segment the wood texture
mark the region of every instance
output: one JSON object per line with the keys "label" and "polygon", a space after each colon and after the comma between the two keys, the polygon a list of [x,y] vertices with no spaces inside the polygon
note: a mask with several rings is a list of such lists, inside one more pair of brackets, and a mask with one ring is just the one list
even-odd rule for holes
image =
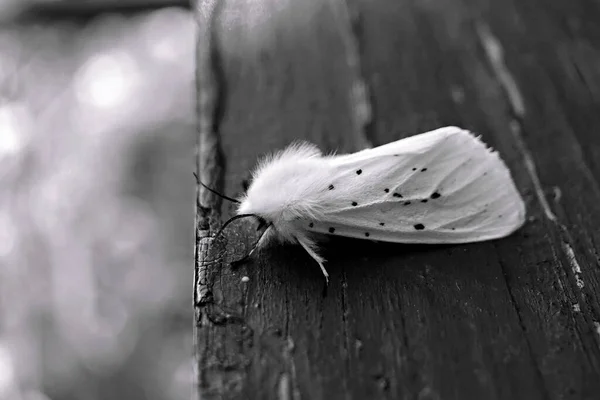
{"label": "wood texture", "polygon": [[[460,246],[431,246],[387,245],[337,238],[324,245],[331,282],[327,297],[321,297],[322,279],[318,268],[299,246],[276,246],[264,251],[238,270],[227,263],[246,251],[255,236],[253,223],[240,220],[216,246],[211,242],[197,255],[206,277],[202,290],[213,295],[197,305],[198,392],[202,398],[259,398],[302,399],[346,398],[433,399],[593,399],[600,393],[600,261],[598,256],[600,215],[599,164],[600,53],[597,3],[587,1],[557,6],[545,2],[340,0],[283,1],[265,0],[258,2],[200,1],[197,12],[210,20],[210,34],[201,26],[199,46],[208,81],[220,95],[213,101],[211,134],[219,144],[207,153],[223,151],[215,166],[199,170],[202,176],[230,196],[240,194],[257,157],[299,139],[311,140],[325,150],[352,151],[450,124],[474,130],[502,154],[526,200],[530,218],[525,227],[507,239]],[[209,238],[219,221],[204,226],[200,236]],[[233,214],[233,206],[224,203],[221,222]],[[220,203],[215,201],[205,208],[220,216]]]}

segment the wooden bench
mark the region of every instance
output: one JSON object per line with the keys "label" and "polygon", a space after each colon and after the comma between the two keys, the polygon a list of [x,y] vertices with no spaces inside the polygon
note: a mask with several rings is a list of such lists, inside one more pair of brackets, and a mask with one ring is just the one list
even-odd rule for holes
{"label": "wooden bench", "polygon": [[198,21],[198,174],[204,182],[232,197],[240,194],[258,157],[300,139],[310,140],[326,151],[350,152],[447,125],[457,125],[481,134],[483,140],[501,153],[527,203],[528,223],[514,235],[501,240],[476,244],[439,246],[389,245],[337,238],[324,245],[331,282],[327,297],[320,296],[323,280],[318,265],[298,246],[273,246],[257,254],[245,265],[233,270],[228,262],[250,248],[256,226],[247,220],[235,224],[225,240],[215,240],[212,235],[234,211],[234,206],[198,187],[195,293],[198,398],[289,399],[593,399],[600,393],[600,93],[600,5],[591,1],[549,3],[541,0],[498,2],[491,1],[315,0],[197,1],[195,11]]}

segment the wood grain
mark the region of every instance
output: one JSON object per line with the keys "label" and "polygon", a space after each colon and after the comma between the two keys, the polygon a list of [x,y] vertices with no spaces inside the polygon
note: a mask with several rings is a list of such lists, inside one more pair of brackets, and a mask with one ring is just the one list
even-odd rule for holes
{"label": "wood grain", "polygon": [[[219,75],[211,81],[219,86],[221,112],[213,123],[222,151],[222,188],[228,196],[240,194],[257,157],[299,139],[311,140],[325,150],[353,151],[371,144],[378,145],[444,125],[459,125],[476,132],[503,155],[526,202],[530,219],[524,228],[508,238],[491,242],[454,246],[387,245],[337,238],[324,245],[331,281],[327,298],[320,295],[322,282],[318,266],[297,246],[274,246],[260,253],[252,262],[234,271],[227,262],[247,249],[255,224],[242,220],[231,228],[208,283],[213,297],[198,308],[199,392],[203,398],[271,398],[292,399],[355,398],[424,399],[507,398],[592,399],[599,393],[600,333],[598,226],[600,219],[597,155],[600,147],[595,132],[600,126],[595,110],[600,94],[597,76],[598,27],[587,22],[598,6],[548,6],[542,3],[467,1],[314,0],[303,2],[273,0],[258,2],[219,2],[218,12],[213,15],[212,67]],[[227,205],[222,216],[231,216],[234,208]]]}

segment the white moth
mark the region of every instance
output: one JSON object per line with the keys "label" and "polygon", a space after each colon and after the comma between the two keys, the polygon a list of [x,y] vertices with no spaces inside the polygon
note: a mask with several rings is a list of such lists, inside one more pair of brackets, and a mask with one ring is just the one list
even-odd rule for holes
{"label": "white moth", "polygon": [[328,274],[324,266],[325,260],[318,254],[314,233],[318,233],[397,243],[459,243],[474,242],[500,238],[509,235],[525,222],[524,203],[515,186],[508,169],[498,155],[468,131],[455,127],[446,127],[347,155],[323,155],[316,146],[307,143],[293,144],[286,149],[262,161],[254,172],[252,182],[240,203],[235,219],[251,215],[257,217],[266,229],[251,253],[273,239],[300,244],[318,264],[327,280]]}

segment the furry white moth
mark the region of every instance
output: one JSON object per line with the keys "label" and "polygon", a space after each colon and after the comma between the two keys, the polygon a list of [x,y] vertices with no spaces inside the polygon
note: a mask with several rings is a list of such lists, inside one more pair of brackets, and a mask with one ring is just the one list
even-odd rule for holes
{"label": "furry white moth", "polygon": [[253,174],[253,180],[246,193],[241,199],[236,218],[253,215],[258,218],[266,229],[251,253],[275,238],[281,241],[299,243],[318,264],[327,280],[328,274],[324,266],[325,261],[318,253],[313,233],[318,233],[389,242],[406,243],[461,243],[482,241],[504,237],[518,229],[525,222],[525,205],[513,182],[509,171],[498,155],[468,131],[455,127],[446,127],[347,155],[323,155],[314,145],[306,143],[294,144],[261,162]]}

